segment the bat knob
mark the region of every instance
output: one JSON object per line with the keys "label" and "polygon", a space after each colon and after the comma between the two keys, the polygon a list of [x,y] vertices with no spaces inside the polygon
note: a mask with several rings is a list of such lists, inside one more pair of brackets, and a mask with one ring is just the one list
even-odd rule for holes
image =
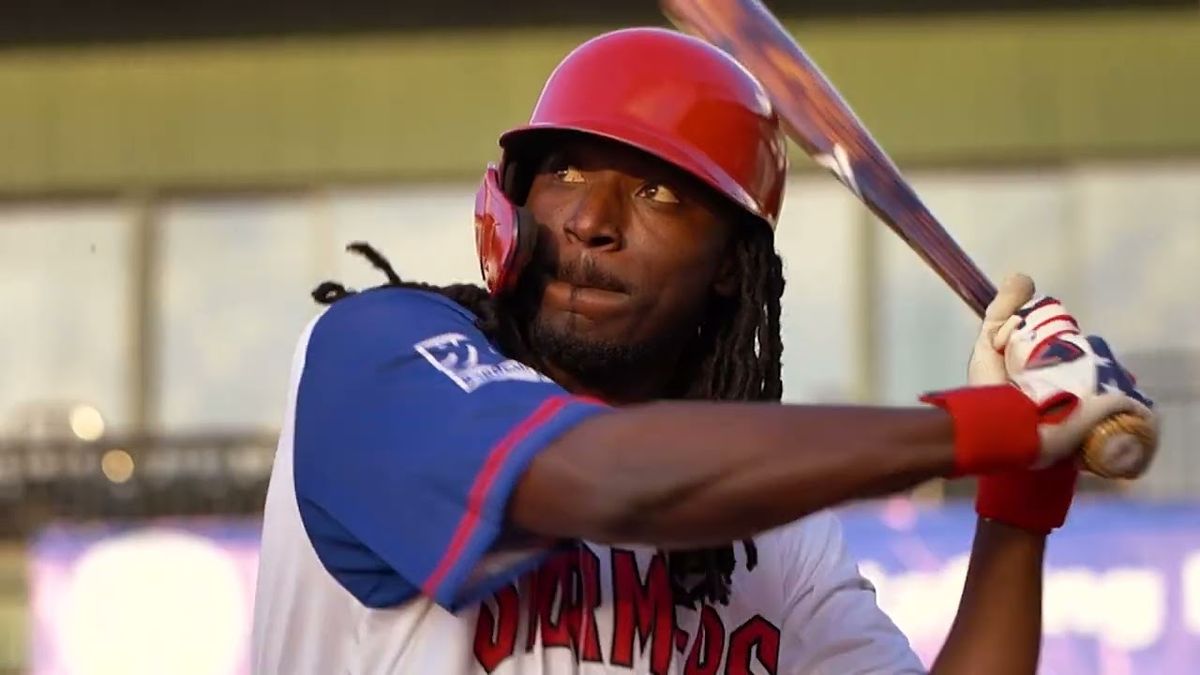
{"label": "bat knob", "polygon": [[1082,464],[1084,469],[1102,478],[1115,479],[1132,479],[1141,476],[1148,468],[1156,452],[1158,443],[1158,433],[1151,423],[1139,416],[1128,413],[1122,413],[1104,420],[1093,429],[1084,443],[1082,453]]}

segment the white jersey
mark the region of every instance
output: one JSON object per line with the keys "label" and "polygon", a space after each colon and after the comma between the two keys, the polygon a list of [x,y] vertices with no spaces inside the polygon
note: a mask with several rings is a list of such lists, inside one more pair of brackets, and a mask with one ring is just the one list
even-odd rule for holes
{"label": "white jersey", "polygon": [[[464,491],[467,508],[445,527],[431,527],[440,517],[436,494],[453,491],[449,482],[425,491],[441,474],[401,452],[411,471],[390,473],[382,454],[370,454],[362,472],[354,473],[356,439],[344,440],[332,457],[323,453],[320,428],[302,421],[345,400],[322,377],[342,377],[346,362],[330,369],[336,376],[314,374],[313,358],[329,358],[327,348],[347,346],[318,334],[334,312],[357,298],[345,300],[309,328],[297,354],[287,418],[281,436],[266,503],[252,638],[253,672],[262,675],[434,673],[448,675],[596,675],[612,673],[692,674],[791,673],[836,674],[925,672],[904,637],[876,605],[873,590],[846,553],[837,518],[824,512],[756,537],[757,562],[750,570],[745,549],[739,545],[729,604],[674,605],[664,555],[645,547],[558,543],[554,546],[503,546],[494,535],[482,547],[473,544],[487,526],[487,515],[471,520],[490,503],[483,475],[506,475],[494,447]],[[470,382],[471,374],[455,370],[449,358],[428,359],[429,341],[419,325],[407,343],[384,340],[390,349],[415,351],[414,368],[427,368],[437,377]],[[489,381],[544,387],[554,386],[500,364]],[[403,483],[377,499],[376,475]],[[566,403],[550,413],[538,406],[544,424],[570,414]],[[348,490],[322,489],[346,476],[355,477]],[[521,447],[510,431],[498,447]],[[344,334],[354,323],[342,320],[332,334]],[[348,353],[360,358],[366,347],[352,344]]]}

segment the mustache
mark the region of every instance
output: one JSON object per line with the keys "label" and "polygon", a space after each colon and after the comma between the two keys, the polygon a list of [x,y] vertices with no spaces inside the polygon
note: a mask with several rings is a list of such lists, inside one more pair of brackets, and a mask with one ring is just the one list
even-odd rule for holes
{"label": "mustache", "polygon": [[633,289],[630,285],[620,278],[598,265],[593,257],[584,257],[576,259],[564,260],[546,265],[546,271],[556,278],[572,285],[577,286],[630,294]]}

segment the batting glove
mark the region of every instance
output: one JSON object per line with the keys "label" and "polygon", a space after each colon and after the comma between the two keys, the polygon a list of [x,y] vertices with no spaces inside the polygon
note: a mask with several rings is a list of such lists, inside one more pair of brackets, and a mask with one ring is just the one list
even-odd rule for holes
{"label": "batting glove", "polygon": [[[1132,379],[1115,361],[1106,343],[1098,337],[1083,338],[1074,317],[1054,298],[1033,297],[1034,287],[1028,277],[1018,275],[1006,281],[985,316],[968,371],[971,384],[990,384],[1006,376],[1039,407],[1040,419],[1037,429],[1041,448],[1032,469],[995,472],[980,476],[975,510],[982,516],[1044,535],[1063,524],[1072,502],[1079,471],[1075,453],[1097,423],[1118,412],[1133,412],[1153,421],[1149,401],[1133,386]],[[1019,299],[1023,302],[1015,312],[1011,308]]]}

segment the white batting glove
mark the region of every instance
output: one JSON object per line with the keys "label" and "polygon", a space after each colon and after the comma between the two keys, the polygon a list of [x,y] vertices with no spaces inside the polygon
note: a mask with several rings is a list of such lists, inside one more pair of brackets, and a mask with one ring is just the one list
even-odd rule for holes
{"label": "white batting glove", "polygon": [[[1039,465],[1044,466],[1076,452],[1096,424],[1117,413],[1126,412],[1141,416],[1153,427],[1157,428],[1157,418],[1151,410],[1152,403],[1134,384],[1131,376],[1118,364],[1107,343],[1098,336],[1085,337],[1080,333],[1076,319],[1056,299],[1039,296],[1028,301],[1001,325],[992,339],[992,346],[1001,345],[1005,372],[1011,381],[1042,408],[1049,411],[1039,429],[1043,447]],[[1123,450],[1127,462],[1150,461],[1135,442]],[[989,367],[994,367],[994,359],[988,358]]]}

